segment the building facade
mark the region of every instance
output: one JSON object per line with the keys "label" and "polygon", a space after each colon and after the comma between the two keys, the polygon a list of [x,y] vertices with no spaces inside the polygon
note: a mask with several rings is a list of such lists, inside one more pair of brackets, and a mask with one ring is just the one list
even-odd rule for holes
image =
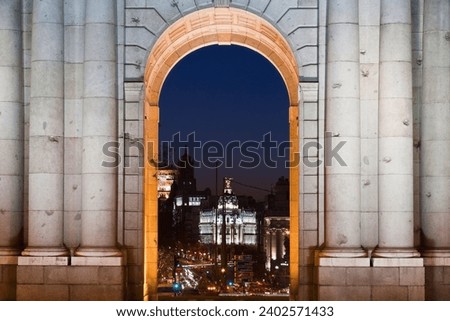
{"label": "building facade", "polygon": [[263,236],[264,248],[266,259],[266,265],[265,263],[266,270],[270,271],[281,264],[288,266],[289,265],[288,256],[289,247],[285,245],[289,238],[289,216],[264,216]]}
{"label": "building facade", "polygon": [[158,199],[165,200],[167,200],[170,196],[171,190],[173,183],[177,180],[178,174],[178,170],[174,168],[172,169],[164,168],[166,169],[159,169],[158,172]]}
{"label": "building facade", "polygon": [[40,0],[0,0],[0,300],[88,300],[156,299],[158,240],[157,181],[159,94],[168,71],[185,55],[208,44],[243,45],[260,53],[276,66],[285,83],[289,94],[289,122],[291,149],[290,185],[290,294],[292,299],[313,300],[450,300],[450,81],[450,2],[446,0],[147,0]]}
{"label": "building facade", "polygon": [[207,244],[222,244],[224,239],[227,245],[244,245],[257,246],[258,237],[257,214],[255,210],[242,208],[239,205],[238,197],[232,191],[230,179],[225,179],[228,185],[225,187],[223,195],[219,197],[217,207],[212,209],[202,209],[199,214],[199,232],[200,242]]}
{"label": "building facade", "polygon": [[289,266],[289,240],[290,228],[289,195],[289,180],[284,177],[280,177],[276,183],[271,194],[268,196],[268,200],[266,208],[264,212],[262,234],[262,238],[266,261],[265,266],[267,271],[274,271],[276,267],[285,266]]}
{"label": "building facade", "polygon": [[208,189],[204,191],[198,191],[195,176],[195,169],[193,165],[193,159],[185,152],[180,158],[179,162],[176,166],[178,170],[178,177],[171,186],[171,192],[170,190],[172,208],[171,213],[173,223],[172,227],[175,234],[175,240],[187,245],[197,244],[199,240],[199,217],[201,209],[204,204],[209,202],[210,194]]}

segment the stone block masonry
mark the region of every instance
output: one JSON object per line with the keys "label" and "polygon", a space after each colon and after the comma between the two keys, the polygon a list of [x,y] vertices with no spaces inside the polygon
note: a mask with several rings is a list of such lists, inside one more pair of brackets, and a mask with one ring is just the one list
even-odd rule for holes
{"label": "stone block masonry", "polygon": [[371,301],[420,301],[425,300],[425,268],[423,265],[423,259],[371,259],[367,258],[355,259],[339,258],[341,259],[318,258],[316,262],[316,271],[315,280],[318,288],[317,291],[318,300]]}
{"label": "stone block masonry", "polygon": [[0,301],[7,301],[16,300],[16,265],[10,264],[6,264],[4,265],[0,265]]}
{"label": "stone block masonry", "polygon": [[405,300],[420,301],[425,299],[425,267],[320,267],[317,269],[318,295],[318,300],[358,300],[362,301],[379,300],[384,301],[388,300],[401,301]]}
{"label": "stone block masonry", "polygon": [[441,262],[432,262],[437,260],[429,259],[425,259],[425,292],[427,300],[450,300],[450,258],[440,259]]}
{"label": "stone block masonry", "polygon": [[[96,262],[91,265],[32,265],[31,259],[19,260],[17,268],[17,290],[13,292],[17,296],[11,299],[30,301],[37,301],[41,300],[50,301],[111,301],[124,300],[125,296],[125,279],[126,269],[120,258],[106,259],[101,258],[105,262],[97,262],[99,258],[95,258]],[[89,264],[89,259],[82,258],[81,263]],[[118,264],[116,265],[103,265],[100,263],[107,264]]]}

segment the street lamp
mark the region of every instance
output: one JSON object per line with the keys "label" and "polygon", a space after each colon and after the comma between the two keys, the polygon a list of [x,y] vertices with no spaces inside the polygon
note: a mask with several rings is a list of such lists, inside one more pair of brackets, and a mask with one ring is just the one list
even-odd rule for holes
{"label": "street lamp", "polygon": [[226,284],[226,268],[222,267],[221,270],[222,286],[222,290],[225,291],[227,287]]}

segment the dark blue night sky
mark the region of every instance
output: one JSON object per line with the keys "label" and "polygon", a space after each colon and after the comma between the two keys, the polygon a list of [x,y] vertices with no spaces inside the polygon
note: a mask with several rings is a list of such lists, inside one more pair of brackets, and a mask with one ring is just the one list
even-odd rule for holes
{"label": "dark blue night sky", "polygon": [[[170,141],[175,133],[180,132],[181,140],[186,140],[188,134],[195,132],[195,138],[203,144],[208,141],[214,140],[226,145],[229,141],[237,140],[242,144],[247,141],[262,142],[264,134],[270,132],[273,139],[277,144],[288,141],[288,109],[289,105],[287,91],[281,76],[275,68],[266,58],[248,48],[237,46],[209,46],[193,52],[178,63],[165,81],[160,100],[160,141]],[[227,169],[222,166],[219,170],[219,192],[222,188],[221,177],[230,176],[239,182],[269,190],[279,177],[289,175],[284,163],[286,157],[278,158],[273,148],[271,159],[276,161],[276,168],[268,168],[263,162],[255,169],[244,169],[239,166],[240,159],[249,162],[255,157],[253,152],[258,151],[262,160],[262,148],[256,149],[253,143],[247,143],[248,153],[247,157],[240,156],[240,152],[235,149],[233,167]],[[196,172],[198,190],[210,187],[215,192],[215,170],[202,166]],[[252,195],[260,200],[267,193],[234,184],[234,191],[239,194]],[[203,156],[198,148],[195,154],[191,148],[190,153],[200,162]]]}

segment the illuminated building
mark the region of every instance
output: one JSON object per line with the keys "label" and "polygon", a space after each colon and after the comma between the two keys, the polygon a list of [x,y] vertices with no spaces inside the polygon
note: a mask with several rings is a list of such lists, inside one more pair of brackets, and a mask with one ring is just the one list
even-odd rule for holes
{"label": "illuminated building", "polygon": [[284,177],[280,177],[275,186],[273,194],[269,195],[267,208],[264,214],[262,238],[266,260],[265,265],[266,270],[271,271],[276,279],[278,285],[283,286],[288,285],[289,249],[290,222],[289,211],[289,183],[288,179]]}
{"label": "illuminated building", "polygon": [[209,190],[201,191],[197,191],[196,182],[194,171],[193,161],[186,151],[176,166],[178,169],[178,176],[174,183],[172,184],[171,195],[173,195],[173,208],[172,212],[173,224],[175,228],[176,239],[184,243],[194,243],[198,241],[199,229],[199,216],[201,205],[209,199]]}
{"label": "illuminated building", "polygon": [[158,199],[162,200],[170,198],[169,197],[171,192],[172,186],[172,184],[176,181],[178,174],[178,170],[176,169],[171,168],[167,168],[165,169],[159,169],[158,172]]}
{"label": "illuminated building", "polygon": [[256,211],[252,209],[239,208],[238,197],[232,192],[231,179],[225,187],[223,195],[219,197],[217,208],[200,210],[199,233],[201,242],[208,244],[222,244],[223,217],[225,217],[226,240],[226,244],[243,245],[257,245],[257,224]]}
{"label": "illuminated building", "polygon": [[282,263],[288,264],[287,258],[288,254],[288,249],[287,245],[289,241],[289,217],[284,215],[282,216],[268,216],[264,218],[263,233],[264,244],[264,248],[266,256],[266,262],[265,266],[267,270],[272,270],[276,266]]}

